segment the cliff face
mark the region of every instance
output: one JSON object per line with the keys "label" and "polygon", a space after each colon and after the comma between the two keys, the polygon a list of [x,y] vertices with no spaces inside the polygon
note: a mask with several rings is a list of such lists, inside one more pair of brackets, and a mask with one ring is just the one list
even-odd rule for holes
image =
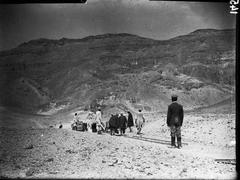
{"label": "cliff face", "polygon": [[147,111],[165,111],[172,92],[179,94],[180,102],[188,109],[201,106],[212,105],[228,98],[232,95],[235,82],[235,30],[222,30],[205,29],[195,31],[189,34],[163,41],[154,40],[124,33],[122,34],[107,34],[87,37],[82,39],[69,39],[63,38],[59,40],[40,39],[34,40],[24,43],[13,49],[8,51],[0,52],[0,63],[1,75],[0,79],[1,97],[1,105],[16,106],[25,109],[35,111],[42,109],[48,109],[50,103],[55,103],[56,106],[63,105],[67,108],[72,108],[77,106],[86,107],[100,103],[106,108],[119,104],[129,109],[143,108]]}

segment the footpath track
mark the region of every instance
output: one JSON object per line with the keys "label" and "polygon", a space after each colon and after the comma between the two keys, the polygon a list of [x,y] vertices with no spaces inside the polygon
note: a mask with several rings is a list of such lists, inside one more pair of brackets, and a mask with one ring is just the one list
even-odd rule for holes
{"label": "footpath track", "polygon": [[[138,136],[125,136],[123,137],[128,138],[135,139],[143,141],[156,143],[161,144],[170,145],[171,142],[167,140],[159,139],[152,138],[148,137],[145,137],[140,135]],[[186,143],[182,142],[183,145],[189,145]]]}

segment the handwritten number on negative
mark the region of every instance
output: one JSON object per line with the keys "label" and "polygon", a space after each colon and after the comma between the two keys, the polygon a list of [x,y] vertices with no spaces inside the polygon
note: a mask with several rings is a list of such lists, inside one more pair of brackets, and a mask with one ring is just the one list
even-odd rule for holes
{"label": "handwritten number on negative", "polygon": [[239,4],[239,0],[230,0],[230,9],[231,9],[230,13],[233,14],[237,14],[238,12],[237,13],[238,7],[235,6]]}

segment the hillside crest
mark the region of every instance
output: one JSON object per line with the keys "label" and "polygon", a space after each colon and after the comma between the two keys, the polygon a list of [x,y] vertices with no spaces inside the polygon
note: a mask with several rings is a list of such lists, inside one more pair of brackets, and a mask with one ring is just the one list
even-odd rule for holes
{"label": "hillside crest", "polygon": [[[54,40],[42,38],[30,41],[21,45],[14,49],[0,54],[0,62],[1,74],[0,85],[8,90],[1,91],[1,104],[15,105],[20,107],[29,108],[33,107],[34,110],[53,108],[52,105],[70,108],[76,107],[89,108],[100,103],[103,106],[107,108],[114,106],[132,110],[142,108],[149,112],[161,110],[165,112],[166,104],[170,104],[170,99],[171,93],[177,93],[181,98],[180,102],[188,109],[191,109],[215,104],[227,99],[232,95],[235,83],[235,37],[234,30],[227,30],[201,29],[186,35],[163,41],[146,38],[135,35],[125,33],[115,34],[106,34],[86,37],[81,39],[72,39],[62,38],[58,40]],[[21,79],[27,79],[32,84],[31,88],[27,83],[21,83]],[[44,96],[38,96],[44,93]]]}

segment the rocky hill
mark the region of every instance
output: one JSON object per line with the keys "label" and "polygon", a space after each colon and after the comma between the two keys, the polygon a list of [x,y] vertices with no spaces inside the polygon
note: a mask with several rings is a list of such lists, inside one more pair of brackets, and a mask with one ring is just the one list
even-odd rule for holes
{"label": "rocky hill", "polygon": [[181,103],[188,109],[199,108],[197,107],[212,105],[231,98],[234,92],[235,78],[235,30],[229,29],[225,30],[205,29],[200,29],[189,34],[162,41],[146,38],[124,33],[120,34],[107,34],[92,36],[81,39],[71,39],[63,38],[58,40],[42,39],[37,39],[21,44],[12,50],[0,52],[0,82],[1,94],[0,103],[5,106],[15,106],[27,111],[42,112],[54,109],[70,109],[78,107],[85,109],[93,107],[99,104],[107,110],[111,111],[112,108],[134,110],[141,108],[148,112],[165,111],[170,101],[170,96],[173,92],[179,95]]}

